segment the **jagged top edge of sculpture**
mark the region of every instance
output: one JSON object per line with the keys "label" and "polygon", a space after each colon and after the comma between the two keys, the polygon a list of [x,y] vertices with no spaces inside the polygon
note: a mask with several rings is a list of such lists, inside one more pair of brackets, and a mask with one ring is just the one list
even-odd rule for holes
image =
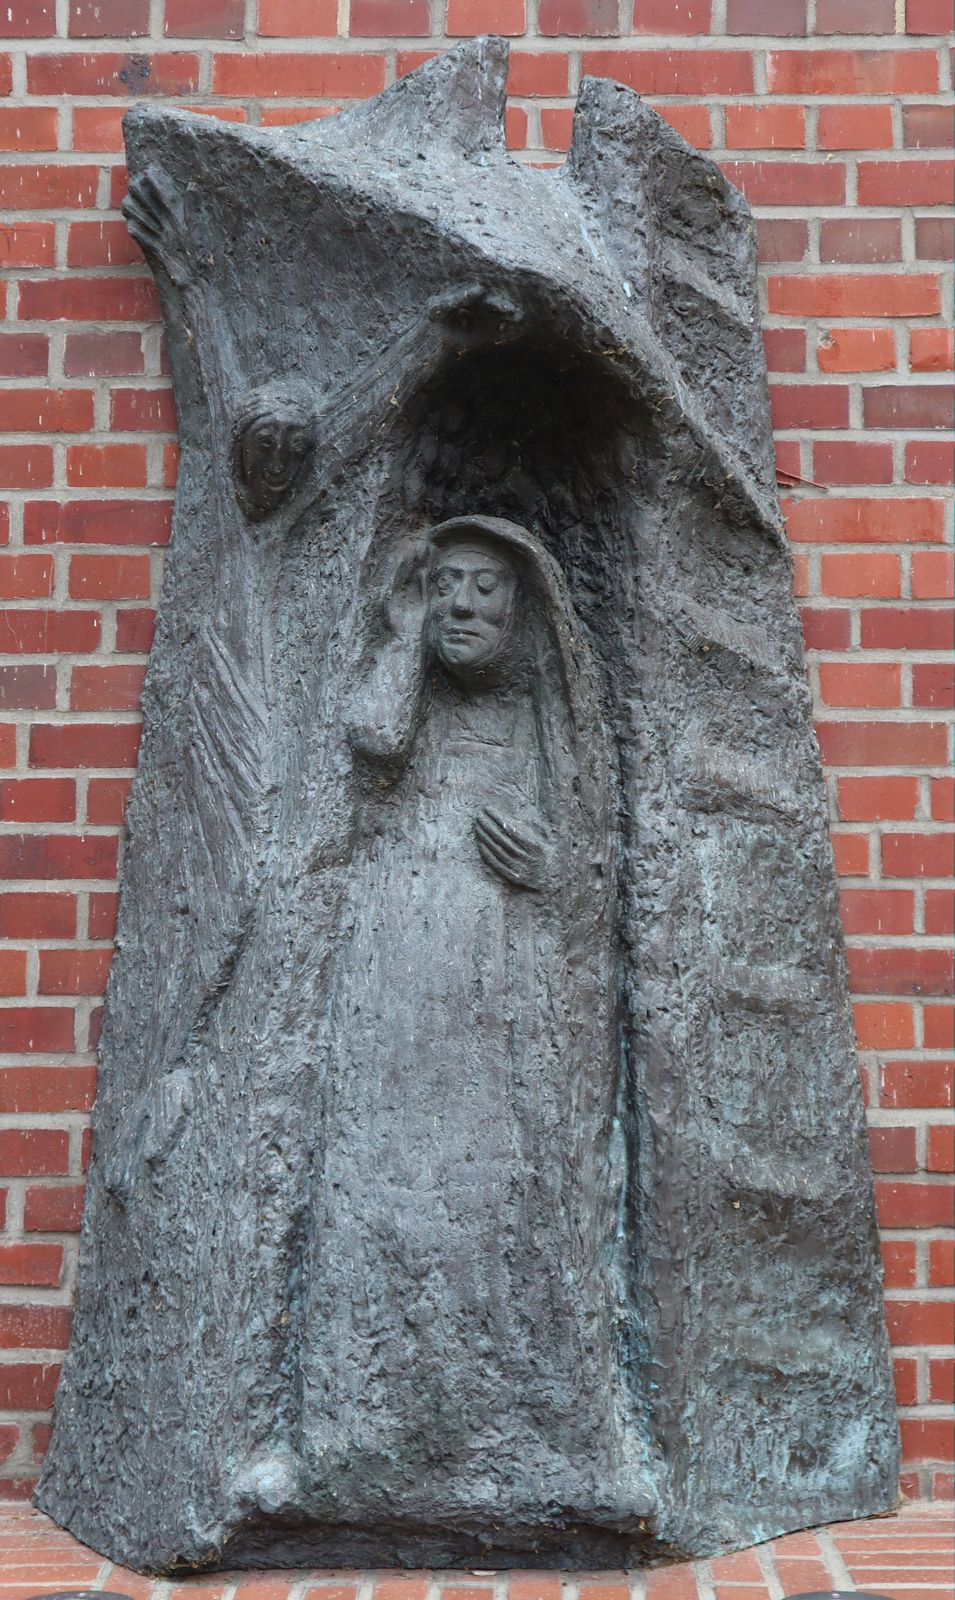
{"label": "jagged top edge of sculpture", "polygon": [[[566,163],[556,170],[535,168],[515,160],[506,147],[504,129],[509,44],[502,37],[487,35],[467,40],[409,73],[378,95],[333,116],[286,127],[264,129],[219,120],[180,108],[147,103],[134,106],[123,120],[131,172],[149,164],[160,147],[191,149],[200,163],[229,151],[314,184],[358,192],[377,206],[391,190],[392,200],[430,226],[435,198],[443,191],[444,203],[468,198],[458,173],[530,187],[546,208],[562,242],[569,239],[561,194],[585,211],[593,206],[614,209],[622,174],[632,173],[634,198],[647,188],[647,155],[687,175],[686,196],[712,205],[751,260],[740,264],[745,275],[755,267],[755,226],[749,206],[712,160],[691,146],[633,90],[606,77],[584,78],[575,107],[574,136]],[[680,417],[704,449],[722,492],[739,493],[743,515],[753,516],[779,548],[787,548],[774,487],[732,456],[718,426],[699,412],[646,316],[635,318],[626,275],[611,245],[604,254],[603,283],[616,307],[594,298],[580,279],[580,263],[568,259],[561,291],[572,314],[593,321],[614,362],[627,346],[655,405]],[[464,213],[452,225],[466,234],[470,248],[483,252],[485,242]],[[620,369],[626,383],[634,381],[630,361]],[[580,232],[593,250],[584,216]],[[527,261],[510,265],[535,275]],[[672,188],[672,173],[663,174],[666,193]]]}
{"label": "jagged top edge of sculpture", "polygon": [[[140,123],[174,121],[203,137],[248,145],[279,155],[320,155],[344,148],[357,160],[363,148],[378,160],[414,154],[415,135],[422,148],[444,147],[465,160],[496,158],[531,178],[576,180],[575,158],[595,116],[612,108],[617,114],[613,128],[604,128],[604,136],[619,145],[653,128],[654,139],[679,156],[719,189],[741,223],[752,219],[749,203],[712,160],[693,146],[632,88],[608,76],[582,77],[574,109],[573,137],[567,160],[546,169],[517,161],[507,148],[505,133],[509,41],[491,34],[471,38],[432,58],[374,96],[337,113],[284,127],[265,128],[223,121],[183,108],[138,101],[127,113],[123,125],[129,133]],[[591,167],[589,188],[600,174]],[[404,150],[394,138],[404,131]]]}

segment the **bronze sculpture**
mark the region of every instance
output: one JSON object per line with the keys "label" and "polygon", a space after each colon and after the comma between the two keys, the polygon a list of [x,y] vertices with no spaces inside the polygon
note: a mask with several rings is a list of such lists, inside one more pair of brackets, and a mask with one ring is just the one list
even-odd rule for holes
{"label": "bronze sculpture", "polygon": [[313,125],[265,132],[150,106],[129,115],[130,221],[162,292],[183,442],[175,527],[149,680],[104,1038],[75,1330],[38,1502],[91,1544],[146,1570],[296,1563],[616,1566],[726,1549],[794,1527],[887,1508],[894,1500],[898,1442],[825,802],[773,472],[749,210],[718,172],[622,86],[592,79],[581,87],[572,154],[561,176],[517,166],[503,147],[505,45],[478,39],[423,68],[368,105]]}

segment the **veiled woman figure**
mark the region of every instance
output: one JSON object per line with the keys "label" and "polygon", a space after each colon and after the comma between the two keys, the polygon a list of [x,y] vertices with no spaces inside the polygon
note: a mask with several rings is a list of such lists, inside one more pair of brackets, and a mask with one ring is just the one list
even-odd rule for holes
{"label": "veiled woman figure", "polygon": [[316,1142],[319,1151],[302,1344],[302,1453],[312,1506],[329,1517],[338,1499],[381,1515],[383,1501],[427,1518],[452,1495],[466,1523],[493,1528],[496,1509],[619,1526],[638,1511],[624,1419],[615,1405],[615,1298],[609,1262],[621,1179],[611,1151],[617,1076],[614,959],[614,849],[609,758],[590,654],[556,564],[528,530],[498,519],[475,516],[442,523],[406,555],[390,587],[354,704],[349,737],[363,789],[346,914],[327,1005],[328,1054]]}

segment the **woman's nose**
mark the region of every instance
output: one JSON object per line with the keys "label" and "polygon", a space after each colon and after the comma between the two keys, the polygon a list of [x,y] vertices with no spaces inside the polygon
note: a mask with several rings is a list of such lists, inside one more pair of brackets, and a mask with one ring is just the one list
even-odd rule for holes
{"label": "woman's nose", "polygon": [[452,598],[451,610],[453,615],[458,616],[472,615],[474,608],[472,586],[469,581],[461,581],[455,588]]}

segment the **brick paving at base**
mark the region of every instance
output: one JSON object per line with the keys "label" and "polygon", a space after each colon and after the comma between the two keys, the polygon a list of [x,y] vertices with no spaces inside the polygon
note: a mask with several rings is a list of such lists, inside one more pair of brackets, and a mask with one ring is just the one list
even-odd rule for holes
{"label": "brick paving at base", "polygon": [[637,1573],[457,1572],[277,1571],[239,1574],[221,1573],[191,1581],[155,1581],[114,1565],[77,1542],[48,1519],[22,1503],[0,1504],[0,1600],[22,1600],[60,1590],[108,1589],[136,1600],[776,1600],[811,1591],[877,1592],[888,1600],[954,1600],[955,1515],[951,1506],[922,1502],[907,1505],[895,1516],[798,1533],[749,1550],[715,1559]]}

